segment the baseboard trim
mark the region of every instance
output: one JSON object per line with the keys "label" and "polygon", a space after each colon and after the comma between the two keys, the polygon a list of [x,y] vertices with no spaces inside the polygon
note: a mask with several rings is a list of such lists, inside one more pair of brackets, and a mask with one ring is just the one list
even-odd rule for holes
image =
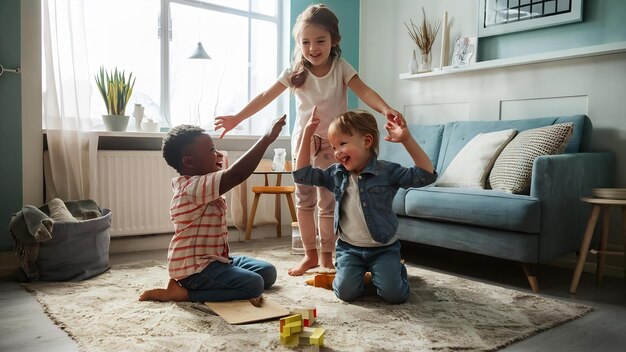
{"label": "baseboard trim", "polygon": [[[625,273],[626,269],[624,266],[624,261],[622,256],[612,255],[605,255],[604,276],[619,278],[625,278]],[[562,268],[571,269],[573,274],[575,268],[579,257],[573,253],[564,256],[560,257],[547,263],[549,265]],[[596,256],[588,253],[587,260],[583,268],[583,272],[591,273],[595,274],[597,270],[597,265]],[[621,246],[615,245],[608,245],[606,250],[613,251],[622,251],[625,249]]]}

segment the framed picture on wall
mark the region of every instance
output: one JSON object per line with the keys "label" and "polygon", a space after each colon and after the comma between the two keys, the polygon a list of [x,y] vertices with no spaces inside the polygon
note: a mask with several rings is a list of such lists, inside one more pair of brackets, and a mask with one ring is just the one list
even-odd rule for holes
{"label": "framed picture on wall", "polygon": [[479,0],[478,13],[478,37],[485,37],[551,26],[581,21],[582,19],[582,0]]}
{"label": "framed picture on wall", "polygon": [[459,36],[455,42],[452,59],[452,67],[456,68],[468,66],[476,62],[477,48],[477,36]]}

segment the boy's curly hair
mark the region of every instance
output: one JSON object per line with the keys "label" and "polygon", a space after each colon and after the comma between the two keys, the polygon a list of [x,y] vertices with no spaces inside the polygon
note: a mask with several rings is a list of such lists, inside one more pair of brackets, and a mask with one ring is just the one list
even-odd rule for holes
{"label": "boy's curly hair", "polygon": [[368,134],[372,136],[372,143],[371,150],[374,155],[378,155],[379,147],[379,132],[377,122],[374,116],[367,111],[359,110],[355,110],[346,112],[334,118],[328,128],[328,135],[332,135],[336,133],[352,136],[356,133],[363,135]]}
{"label": "boy's curly hair", "polygon": [[170,130],[163,140],[162,149],[163,156],[168,165],[174,168],[179,173],[181,173],[182,165],[182,158],[186,148],[193,143],[198,136],[204,134],[205,130],[198,126],[190,125],[179,125]]}

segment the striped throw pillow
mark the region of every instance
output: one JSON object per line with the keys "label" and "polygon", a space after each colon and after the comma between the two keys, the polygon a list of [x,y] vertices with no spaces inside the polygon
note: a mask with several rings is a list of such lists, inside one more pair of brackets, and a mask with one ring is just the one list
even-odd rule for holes
{"label": "striped throw pillow", "polygon": [[538,156],[545,155],[558,154],[563,152],[573,131],[573,123],[563,123],[524,131],[519,133],[504,149],[496,160],[489,177],[489,181],[492,189],[517,194],[528,194],[530,189],[533,162]]}

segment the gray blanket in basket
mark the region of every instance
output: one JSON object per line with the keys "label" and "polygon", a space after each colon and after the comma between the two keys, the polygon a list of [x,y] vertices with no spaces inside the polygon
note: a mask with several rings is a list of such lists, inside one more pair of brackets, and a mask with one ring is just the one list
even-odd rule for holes
{"label": "gray blanket in basket", "polygon": [[109,232],[111,221],[111,212],[107,209],[101,210],[93,200],[65,201],[67,208],[78,221],[55,221],[48,216],[49,210],[47,204],[39,208],[28,205],[12,217],[9,226],[15,245],[15,250],[22,264],[22,269],[28,281],[44,280],[49,281],[79,281],[100,274],[108,269],[108,256],[110,240]]}

